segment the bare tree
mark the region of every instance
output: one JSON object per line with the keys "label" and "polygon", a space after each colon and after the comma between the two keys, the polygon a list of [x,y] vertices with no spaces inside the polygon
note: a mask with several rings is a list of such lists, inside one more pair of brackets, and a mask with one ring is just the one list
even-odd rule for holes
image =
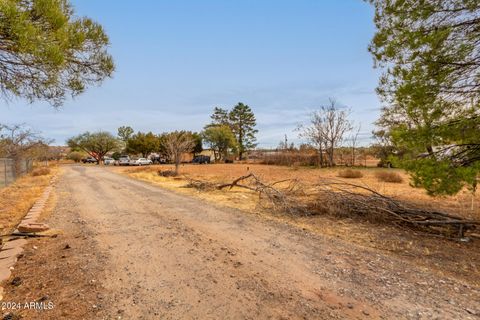
{"label": "bare tree", "polygon": [[0,124],[0,157],[7,157],[14,160],[17,173],[21,170],[20,161],[35,158],[42,149],[46,148],[51,141],[48,141],[32,130],[25,124],[5,125]]}
{"label": "bare tree", "polygon": [[[349,110],[344,110],[339,107],[334,99],[330,99],[329,105],[323,106],[318,110],[311,113],[309,123],[307,126],[301,125],[297,128],[300,132],[299,136],[306,139],[319,150],[319,154],[320,166],[323,166],[326,161],[328,166],[335,166],[334,155],[335,148],[341,144],[344,138],[345,133],[353,129],[351,122],[348,118],[349,114]],[[326,153],[328,159],[324,159],[324,152]]]}
{"label": "bare tree", "polygon": [[328,158],[328,166],[335,166],[334,157],[334,152],[335,148],[339,146],[342,142],[344,138],[345,133],[353,129],[351,122],[348,118],[350,111],[348,110],[343,110],[337,106],[335,99],[330,99],[329,105],[321,108],[321,113],[323,114],[324,120],[325,129],[324,130],[326,143],[327,145],[326,151]]}
{"label": "bare tree", "polygon": [[324,163],[324,158],[323,158],[325,147],[325,128],[321,111],[315,111],[310,114],[309,124],[307,125],[300,124],[297,129],[299,132],[299,137],[305,139],[318,150],[320,167],[323,167]]}
{"label": "bare tree", "polygon": [[183,154],[192,152],[195,146],[195,141],[192,135],[187,132],[181,131],[175,131],[165,135],[164,144],[165,149],[170,159],[174,161],[175,165],[175,175],[179,174],[178,173],[179,165]]}
{"label": "bare tree", "polygon": [[352,160],[352,166],[355,166],[356,153],[356,149],[358,140],[358,136],[361,129],[361,124],[359,124],[356,131],[354,131],[349,140],[352,153],[351,152]]}

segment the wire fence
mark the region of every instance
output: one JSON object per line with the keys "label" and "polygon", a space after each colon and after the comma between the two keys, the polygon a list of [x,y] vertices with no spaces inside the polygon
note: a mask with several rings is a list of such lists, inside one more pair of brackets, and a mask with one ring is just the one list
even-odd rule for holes
{"label": "wire fence", "polygon": [[17,178],[22,176],[32,171],[33,161],[31,160],[20,160],[16,162],[12,159],[6,158],[0,158],[0,188],[5,187],[14,182]]}

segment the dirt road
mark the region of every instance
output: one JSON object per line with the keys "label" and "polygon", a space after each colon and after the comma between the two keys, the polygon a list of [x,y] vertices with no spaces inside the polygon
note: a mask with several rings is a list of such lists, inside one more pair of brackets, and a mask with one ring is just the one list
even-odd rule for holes
{"label": "dirt road", "polygon": [[[99,167],[72,166],[66,168],[57,185],[58,203],[49,224],[64,229],[70,246],[78,249],[89,263],[88,270],[73,269],[68,262],[54,268],[71,268],[60,272],[89,274],[80,279],[87,281],[92,276],[98,283],[90,290],[100,297],[91,310],[98,318],[115,319],[362,319],[479,319],[480,288],[430,272],[380,252],[363,248],[335,239],[314,235],[288,225],[269,221],[253,215],[219,207],[119,175],[107,169]],[[35,259],[35,255],[42,255],[40,247],[37,252],[23,259]],[[57,292],[50,299],[68,299]],[[58,250],[45,244],[43,250],[51,252]],[[63,301],[54,301],[58,307]]]}

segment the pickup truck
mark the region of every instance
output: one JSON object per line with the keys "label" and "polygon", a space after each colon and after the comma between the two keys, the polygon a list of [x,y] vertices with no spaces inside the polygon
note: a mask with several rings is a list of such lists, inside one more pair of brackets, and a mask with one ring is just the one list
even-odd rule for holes
{"label": "pickup truck", "polygon": [[97,160],[95,158],[91,157],[86,157],[88,158],[84,158],[80,161],[82,161],[82,163],[97,163]]}

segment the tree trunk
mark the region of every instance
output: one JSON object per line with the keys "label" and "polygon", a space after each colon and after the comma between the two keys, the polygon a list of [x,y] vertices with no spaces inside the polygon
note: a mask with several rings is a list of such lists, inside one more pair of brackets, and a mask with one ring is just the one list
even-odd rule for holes
{"label": "tree trunk", "polygon": [[330,148],[329,157],[330,167],[333,167],[334,165],[334,149],[333,144]]}
{"label": "tree trunk", "polygon": [[352,166],[355,166],[355,147],[352,147]]}
{"label": "tree trunk", "polygon": [[175,175],[178,175],[179,169],[179,163],[180,165],[179,161],[180,163],[179,159],[176,159],[175,164]]}
{"label": "tree trunk", "polygon": [[323,150],[322,146],[320,146],[319,151],[319,163],[320,161],[319,165],[321,169],[323,166]]}

